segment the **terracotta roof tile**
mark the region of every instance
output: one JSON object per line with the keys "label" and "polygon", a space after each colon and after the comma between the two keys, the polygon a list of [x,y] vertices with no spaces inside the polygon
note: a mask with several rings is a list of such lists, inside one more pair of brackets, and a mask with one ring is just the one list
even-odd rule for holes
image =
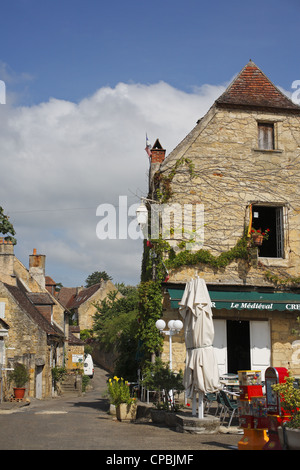
{"label": "terracotta roof tile", "polygon": [[300,107],[294,103],[279,90],[254,63],[251,61],[246,65],[221,96],[216,101],[217,105],[256,107],[283,109],[296,112],[300,112]]}
{"label": "terracotta roof tile", "polygon": [[87,288],[81,290],[77,295],[73,295],[69,300],[66,307],[70,309],[79,307],[80,305],[86,301],[96,292],[100,289],[102,283],[98,283],[91,286]]}

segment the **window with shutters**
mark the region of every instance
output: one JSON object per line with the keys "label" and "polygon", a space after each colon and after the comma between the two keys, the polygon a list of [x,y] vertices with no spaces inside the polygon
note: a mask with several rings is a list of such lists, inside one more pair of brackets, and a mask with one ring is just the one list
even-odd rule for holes
{"label": "window with shutters", "polygon": [[284,206],[274,206],[252,205],[252,227],[257,230],[260,229],[263,231],[269,230],[269,238],[263,241],[262,245],[259,248],[259,257],[284,258],[284,233],[283,212]]}
{"label": "window with shutters", "polygon": [[262,150],[274,150],[275,148],[275,140],[274,123],[258,123],[258,148]]}

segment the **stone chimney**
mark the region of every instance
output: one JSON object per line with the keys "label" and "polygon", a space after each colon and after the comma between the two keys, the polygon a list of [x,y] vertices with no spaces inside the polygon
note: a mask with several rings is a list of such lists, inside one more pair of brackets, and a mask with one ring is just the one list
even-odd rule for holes
{"label": "stone chimney", "polygon": [[8,283],[13,285],[15,284],[14,267],[14,246],[12,242],[6,240],[2,237],[0,237],[0,281]]}
{"label": "stone chimney", "polygon": [[151,195],[154,189],[154,180],[153,182],[154,175],[160,168],[161,163],[164,161],[165,157],[166,150],[162,148],[162,147],[158,139],[156,139],[155,143],[152,148],[151,151],[150,160],[151,162],[149,176],[149,187]]}
{"label": "stone chimney", "polygon": [[45,288],[45,262],[46,256],[44,255],[38,255],[36,249],[33,249],[33,254],[29,256],[29,273],[44,290]]}

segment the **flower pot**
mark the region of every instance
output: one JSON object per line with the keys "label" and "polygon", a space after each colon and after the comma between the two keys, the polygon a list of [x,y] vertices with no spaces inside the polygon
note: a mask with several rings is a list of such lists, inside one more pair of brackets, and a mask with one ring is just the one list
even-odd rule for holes
{"label": "flower pot", "polygon": [[23,399],[24,397],[25,392],[25,388],[20,388],[16,387],[12,390],[14,390],[14,398],[17,399]]}
{"label": "flower pot", "polygon": [[285,428],[279,427],[278,432],[280,443],[283,449],[292,450],[300,450],[300,429],[284,427]]}
{"label": "flower pot", "polygon": [[263,242],[263,235],[261,234],[252,234],[253,243],[257,246],[261,246]]}
{"label": "flower pot", "polygon": [[118,420],[123,421],[131,421],[136,419],[137,410],[137,406],[136,403],[129,404],[123,403],[122,403],[116,407],[116,415]]}

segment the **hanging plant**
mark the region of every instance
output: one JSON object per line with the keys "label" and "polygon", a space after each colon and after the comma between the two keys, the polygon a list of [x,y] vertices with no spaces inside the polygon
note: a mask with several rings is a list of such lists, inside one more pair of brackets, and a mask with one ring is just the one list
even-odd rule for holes
{"label": "hanging plant", "polygon": [[261,246],[264,240],[266,240],[269,238],[269,234],[270,230],[268,229],[267,228],[264,232],[260,229],[255,230],[257,229],[252,228],[250,234],[251,232],[251,237],[254,244],[254,245],[259,246]]}

